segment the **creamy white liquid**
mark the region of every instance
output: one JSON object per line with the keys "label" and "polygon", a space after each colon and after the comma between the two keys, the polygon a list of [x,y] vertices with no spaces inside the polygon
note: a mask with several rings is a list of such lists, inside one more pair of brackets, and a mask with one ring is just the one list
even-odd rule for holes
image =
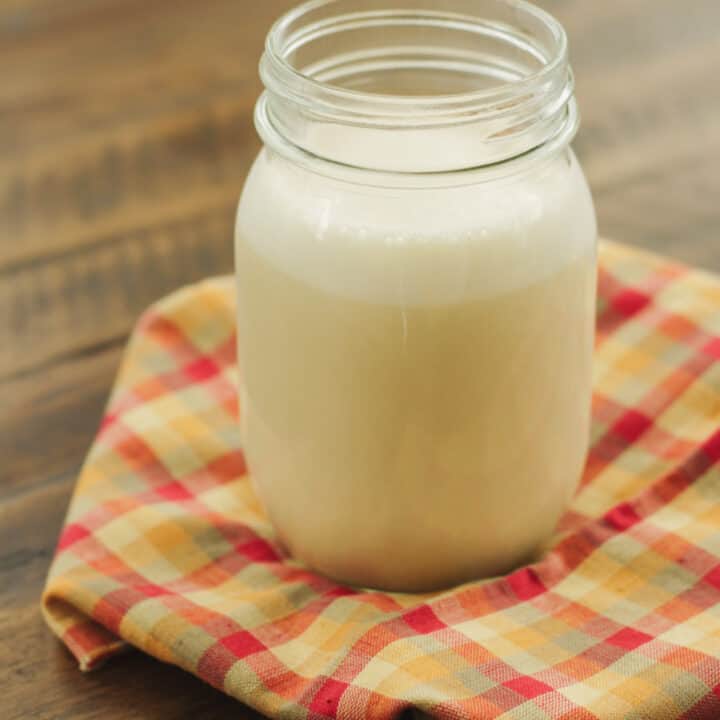
{"label": "creamy white liquid", "polygon": [[365,188],[307,173],[263,151],[252,170],[240,205],[237,230],[238,311],[243,443],[254,481],[279,535],[294,556],[337,579],[354,584],[404,590],[424,590],[503,571],[530,557],[552,530],[577,484],[587,450],[595,285],[595,227],[591,201],[582,174],[571,153],[516,179],[434,190]]}

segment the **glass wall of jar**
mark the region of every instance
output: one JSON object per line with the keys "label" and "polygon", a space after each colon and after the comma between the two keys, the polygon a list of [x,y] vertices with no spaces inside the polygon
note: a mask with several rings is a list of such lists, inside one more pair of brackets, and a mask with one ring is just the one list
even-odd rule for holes
{"label": "glass wall of jar", "polygon": [[260,69],[267,90],[257,104],[256,123],[264,143],[241,196],[236,228],[239,352],[243,446],[255,485],[280,538],[291,554],[334,578],[354,584],[400,590],[425,590],[503,572],[531,558],[556,524],[578,484],[588,445],[596,270],[596,223],[590,192],[570,144],[579,124],[564,30],[549,14],[518,0],[319,0],[290,11],[270,31]]}

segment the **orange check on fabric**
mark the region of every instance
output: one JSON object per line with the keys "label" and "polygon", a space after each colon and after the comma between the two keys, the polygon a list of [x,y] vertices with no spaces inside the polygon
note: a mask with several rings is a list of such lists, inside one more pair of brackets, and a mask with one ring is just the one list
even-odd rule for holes
{"label": "orange check on fabric", "polygon": [[546,552],[536,563],[505,576],[423,596],[366,591],[339,585],[282,556],[251,486],[240,447],[235,382],[234,292],[231,278],[211,280],[186,288],[159,302],[144,315],[132,335],[106,415],[80,475],[42,601],[47,622],[87,670],[129,644],[192,673],[268,716],[288,719],[393,718],[412,708],[446,720],[501,718],[508,720],[720,719],[720,278],[623,246],[605,243],[601,248],[597,349],[595,361],[592,445],[582,485]]}

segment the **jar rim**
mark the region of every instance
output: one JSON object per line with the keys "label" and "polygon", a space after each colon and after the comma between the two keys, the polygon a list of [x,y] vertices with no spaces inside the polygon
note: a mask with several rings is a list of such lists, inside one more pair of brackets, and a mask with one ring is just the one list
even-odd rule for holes
{"label": "jar rim", "polygon": [[448,188],[508,180],[518,175],[529,172],[549,162],[567,147],[576,133],[580,123],[580,114],[574,97],[568,104],[566,120],[558,133],[541,145],[521,154],[493,163],[464,168],[433,171],[402,171],[371,168],[341,162],[313,154],[300,146],[288,142],[269,121],[266,94],[263,94],[256,105],[255,124],[265,145],[298,167],[310,172],[354,185],[370,187],[376,189]]}

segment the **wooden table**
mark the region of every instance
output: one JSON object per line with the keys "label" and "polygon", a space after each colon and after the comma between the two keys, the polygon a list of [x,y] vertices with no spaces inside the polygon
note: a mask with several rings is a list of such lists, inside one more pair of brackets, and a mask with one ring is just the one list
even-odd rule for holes
{"label": "wooden table", "polygon": [[[91,441],[132,322],[146,305],[171,289],[210,274],[232,272],[232,217],[241,183],[258,146],[252,123],[253,103],[260,89],[255,68],[270,20],[293,3],[288,0],[64,0],[5,0],[0,7],[0,509],[0,714],[6,720],[34,718],[113,719],[252,717],[252,713],[191,677],[134,652],[93,674],[83,675],[42,624],[37,602],[78,468]],[[658,250],[720,271],[720,93],[718,89],[720,5],[716,0],[607,0],[593,3],[570,0],[544,0],[568,28],[584,124],[575,145],[592,184],[603,234]]]}

